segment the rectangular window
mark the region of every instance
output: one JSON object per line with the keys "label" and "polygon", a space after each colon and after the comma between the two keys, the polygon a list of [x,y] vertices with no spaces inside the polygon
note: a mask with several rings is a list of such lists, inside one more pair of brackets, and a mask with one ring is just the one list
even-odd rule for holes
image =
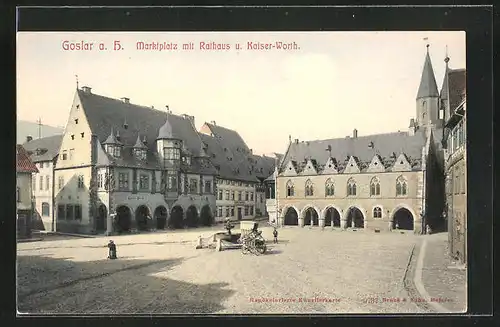
{"label": "rectangular window", "polygon": [[50,207],[49,203],[44,202],[43,204],[42,202],[42,216],[50,216]]}
{"label": "rectangular window", "polygon": [[102,188],[103,178],[102,174],[98,174],[98,188]]}
{"label": "rectangular window", "polygon": [[250,201],[254,201],[254,193],[252,192],[250,192]]}
{"label": "rectangular window", "polygon": [[80,205],[74,205],[74,219],[77,220],[81,220],[82,218],[82,206]]}
{"label": "rectangular window", "polygon": [[249,215],[249,208],[250,207],[246,206],[244,208],[244,215],[247,216]]}
{"label": "rectangular window", "polygon": [[148,190],[149,188],[149,176],[145,174],[141,174],[139,180],[139,189],[142,190]]}
{"label": "rectangular window", "polygon": [[249,201],[249,192],[245,192],[245,201]]}
{"label": "rectangular window", "polygon": [[254,206],[250,206],[250,215],[252,215],[253,217],[254,213]]}
{"label": "rectangular window", "polygon": [[180,160],[180,149],[176,148],[164,148],[164,159],[167,160]]}
{"label": "rectangular window", "polygon": [[79,175],[78,178],[78,187],[79,189],[83,189],[84,187],[84,177],[83,175]]}
{"label": "rectangular window", "polygon": [[230,194],[229,190],[226,190],[225,193],[225,198],[226,200],[230,200]]}
{"label": "rectangular window", "polygon": [[189,189],[191,194],[195,194],[198,193],[198,183],[197,179],[190,179],[189,185]]}
{"label": "rectangular window", "polygon": [[50,186],[50,176],[47,175],[46,178],[46,190],[49,190]]}
{"label": "rectangular window", "polygon": [[40,176],[39,183],[39,189],[40,191],[43,190],[43,176]]}
{"label": "rectangular window", "polygon": [[223,208],[222,207],[218,207],[218,216],[221,217],[222,217],[223,212]]}
{"label": "rectangular window", "polygon": [[58,188],[59,190],[63,188],[64,186],[64,178],[63,176],[59,176],[58,179]]}
{"label": "rectangular window", "polygon": [[242,199],[242,191],[239,191],[238,194],[238,201],[241,201]]}
{"label": "rectangular window", "polygon": [[231,217],[234,217],[235,208],[233,207],[231,207]]}
{"label": "rectangular window", "polygon": [[218,190],[218,200],[222,200],[223,198],[223,191],[222,190]]}
{"label": "rectangular window", "polygon": [[58,205],[57,218],[59,220],[65,220],[66,215],[65,206],[65,205],[60,204],[62,205]]}
{"label": "rectangular window", "polygon": [[231,191],[231,200],[233,200],[234,202],[235,198],[235,191]]}
{"label": "rectangular window", "polygon": [[129,174],[127,173],[119,173],[119,184],[118,186],[119,190],[129,190]]}
{"label": "rectangular window", "polygon": [[67,151],[65,150],[63,150],[62,156],[62,160],[67,160]]}
{"label": "rectangular window", "polygon": [[70,149],[69,152],[69,160],[72,160],[74,157],[74,149]]}
{"label": "rectangular window", "polygon": [[167,174],[167,190],[171,192],[177,192],[178,188],[178,183],[177,172],[173,171],[168,171]]}
{"label": "rectangular window", "polygon": [[67,204],[66,207],[66,220],[73,220],[74,218],[74,206],[70,204]]}
{"label": "rectangular window", "polygon": [[117,158],[119,158],[121,154],[121,150],[120,146],[117,146],[113,147],[113,156]]}
{"label": "rectangular window", "polygon": [[211,186],[211,181],[205,181],[205,185],[204,192],[207,193],[212,193]]}

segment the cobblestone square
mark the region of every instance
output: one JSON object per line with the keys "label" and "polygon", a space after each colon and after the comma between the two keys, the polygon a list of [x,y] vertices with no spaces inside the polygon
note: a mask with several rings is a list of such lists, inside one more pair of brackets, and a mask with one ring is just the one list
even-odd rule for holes
{"label": "cobblestone square", "polygon": [[219,252],[209,249],[194,249],[198,235],[208,237],[221,227],[183,231],[121,236],[113,237],[118,249],[118,260],[106,260],[108,238],[79,238],[23,243],[18,243],[18,311],[25,313],[133,313],[139,314],[162,313],[222,313],[226,314],[251,313],[420,313],[425,311],[414,303],[404,288],[403,281],[413,247],[421,242],[421,237],[408,234],[385,233],[292,227],[280,229],[279,244],[272,244],[272,228],[262,227],[264,237],[269,241],[267,254],[261,256],[243,255],[240,250],[227,250]]}

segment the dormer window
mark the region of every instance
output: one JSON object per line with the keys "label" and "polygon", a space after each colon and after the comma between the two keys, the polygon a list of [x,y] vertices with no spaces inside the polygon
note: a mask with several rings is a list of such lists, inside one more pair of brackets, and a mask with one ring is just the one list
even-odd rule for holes
{"label": "dormer window", "polygon": [[144,149],[134,149],[134,153],[135,157],[139,160],[146,160],[147,155],[147,151]]}

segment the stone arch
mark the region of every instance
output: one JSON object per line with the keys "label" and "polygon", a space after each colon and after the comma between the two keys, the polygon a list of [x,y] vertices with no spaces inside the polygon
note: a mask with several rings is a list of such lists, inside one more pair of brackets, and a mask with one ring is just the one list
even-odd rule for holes
{"label": "stone arch", "polygon": [[300,211],[294,206],[285,206],[282,211],[283,225],[292,226],[296,226],[298,225],[299,213]]}
{"label": "stone arch", "polygon": [[311,222],[314,227],[314,225],[318,226],[319,222],[320,212],[318,208],[311,205],[306,205],[302,210],[301,214],[301,218],[304,219],[304,226],[311,225]]}
{"label": "stone arch", "polygon": [[100,233],[106,231],[107,223],[108,210],[105,204],[101,203],[98,207],[97,209],[96,224],[96,232]]}
{"label": "stone arch", "polygon": [[346,222],[346,227],[349,228],[351,227],[356,228],[364,228],[364,223],[366,220],[365,211],[360,207],[356,205],[352,205],[345,211],[344,215]]}
{"label": "stone arch", "polygon": [[201,208],[200,213],[200,224],[203,226],[210,226],[212,225],[214,220],[211,208],[210,207],[208,204],[206,204]]}
{"label": "stone arch", "polygon": [[340,227],[341,225],[341,213],[342,211],[340,209],[333,205],[328,205],[323,209],[322,216],[325,221],[324,227],[325,226]]}
{"label": "stone arch", "polygon": [[138,230],[143,231],[148,230],[151,226],[151,218],[152,218],[150,209],[147,205],[143,204],[137,207],[135,211],[135,215],[136,225]]}
{"label": "stone arch", "polygon": [[124,232],[129,232],[131,228],[132,222],[132,211],[129,206],[125,205],[117,205],[115,210],[116,214],[115,220],[116,228],[119,233]]}
{"label": "stone arch", "polygon": [[193,204],[189,206],[188,207],[186,211],[186,220],[185,225],[188,227],[198,227],[199,223],[199,211],[197,207]]}
{"label": "stone arch", "polygon": [[183,228],[184,226],[184,210],[182,206],[180,205],[174,205],[171,210],[171,212],[169,218],[167,222],[169,228],[174,229]]}
{"label": "stone arch", "polygon": [[404,204],[402,204],[395,207],[390,215],[392,223],[392,228],[396,230],[396,224],[398,224],[398,229],[409,230],[414,230],[415,228],[416,217],[415,213],[411,207]]}
{"label": "stone arch", "polygon": [[156,224],[156,229],[162,230],[163,228],[164,230],[167,225],[168,215],[168,211],[166,207],[162,205],[158,205],[160,206],[157,206],[154,212],[154,220]]}

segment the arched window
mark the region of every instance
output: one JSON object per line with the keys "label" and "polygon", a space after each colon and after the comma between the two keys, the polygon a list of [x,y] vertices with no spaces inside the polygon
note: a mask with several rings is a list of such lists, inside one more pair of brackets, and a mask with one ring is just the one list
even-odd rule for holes
{"label": "arched window", "polygon": [[396,181],[396,195],[399,196],[406,196],[407,194],[407,183],[406,179],[402,176],[399,176]]}
{"label": "arched window", "polygon": [[380,182],[378,178],[377,177],[373,177],[370,183],[370,196],[376,196],[380,195]]}
{"label": "arched window", "polygon": [[348,180],[347,185],[347,195],[350,196],[355,196],[356,194],[356,184],[355,180],[351,178],[351,179]]}
{"label": "arched window", "polygon": [[328,196],[333,196],[335,193],[335,187],[333,181],[330,179],[328,179],[325,184],[325,195]]}
{"label": "arched window", "polygon": [[294,196],[294,187],[292,181],[289,180],[287,183],[287,197],[291,197]]}
{"label": "arched window", "polygon": [[44,202],[43,204],[42,202],[42,216],[50,216],[50,207],[49,203]]}
{"label": "arched window", "polygon": [[379,207],[375,207],[373,210],[373,218],[382,218],[382,209]]}
{"label": "arched window", "polygon": [[308,196],[312,196],[314,195],[313,182],[312,184],[311,180],[307,180],[305,186],[305,195]]}

